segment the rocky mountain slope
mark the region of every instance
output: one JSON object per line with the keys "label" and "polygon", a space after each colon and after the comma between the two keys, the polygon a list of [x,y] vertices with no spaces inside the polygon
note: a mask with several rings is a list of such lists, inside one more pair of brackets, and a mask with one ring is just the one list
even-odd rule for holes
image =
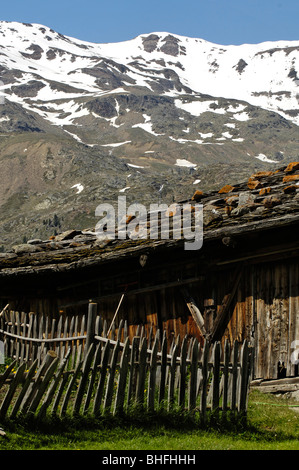
{"label": "rocky mountain slope", "polygon": [[112,44],[94,44],[67,37],[43,25],[0,22],[0,169],[1,173],[0,198],[1,209],[0,244],[4,247],[31,238],[48,236],[71,227],[80,229],[95,226],[95,207],[105,201],[116,203],[118,195],[126,195],[129,203],[136,201],[146,204],[162,201],[168,203],[188,197],[197,189],[212,189],[247,179],[249,172],[278,167],[299,158],[299,41],[283,41],[241,46],[221,46],[199,39],[183,37],[167,33],[144,34],[130,41]]}

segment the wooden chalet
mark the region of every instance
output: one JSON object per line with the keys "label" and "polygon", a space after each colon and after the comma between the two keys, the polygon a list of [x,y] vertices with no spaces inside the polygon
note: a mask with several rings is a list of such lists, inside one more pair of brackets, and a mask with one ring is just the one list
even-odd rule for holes
{"label": "wooden chalet", "polygon": [[196,251],[184,250],[184,240],[117,240],[101,242],[89,232],[72,230],[47,241],[34,240],[2,254],[0,258],[0,299],[3,308],[7,303],[12,310],[32,312],[54,316],[86,313],[89,300],[95,301],[102,316],[110,324],[117,311],[117,321],[127,320],[130,336],[135,335],[138,325],[144,325],[147,330],[165,329],[169,338],[187,336],[197,337],[202,343],[205,338],[222,341],[226,338],[242,342],[247,338],[255,347],[254,377],[266,379],[298,375],[298,367],[294,361],[297,340],[299,344],[299,163],[295,162],[278,170],[261,172],[251,175],[247,182],[206,193],[197,190],[189,202],[203,204],[204,239],[202,248]]}

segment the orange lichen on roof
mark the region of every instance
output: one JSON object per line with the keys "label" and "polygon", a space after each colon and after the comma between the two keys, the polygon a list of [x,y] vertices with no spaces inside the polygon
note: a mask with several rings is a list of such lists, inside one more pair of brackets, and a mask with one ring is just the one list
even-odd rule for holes
{"label": "orange lichen on roof", "polygon": [[284,176],[283,181],[283,182],[287,182],[299,180],[299,175],[286,175],[288,176]]}
{"label": "orange lichen on roof", "polygon": [[272,176],[275,173],[272,171],[260,171],[252,175],[251,176],[249,179],[256,179],[254,180],[258,179],[258,180],[263,178],[266,177]]}
{"label": "orange lichen on roof", "polygon": [[254,177],[250,177],[248,181],[248,185],[247,183],[249,189],[258,189],[262,187],[262,185],[259,180],[255,179]]}
{"label": "orange lichen on roof", "polygon": [[271,191],[271,187],[265,187],[267,188],[263,188],[259,191],[259,195],[265,195],[270,193]]}
{"label": "orange lichen on roof", "polygon": [[293,162],[289,163],[287,167],[286,167],[284,171],[287,173],[290,172],[294,171],[299,169],[299,162]]}
{"label": "orange lichen on roof", "polygon": [[228,185],[226,185],[218,191],[219,194],[226,193],[227,193],[231,192],[234,188],[233,186],[226,184]]}
{"label": "orange lichen on roof", "polygon": [[196,201],[197,201],[201,200],[204,195],[203,191],[197,190],[196,190],[191,200]]}

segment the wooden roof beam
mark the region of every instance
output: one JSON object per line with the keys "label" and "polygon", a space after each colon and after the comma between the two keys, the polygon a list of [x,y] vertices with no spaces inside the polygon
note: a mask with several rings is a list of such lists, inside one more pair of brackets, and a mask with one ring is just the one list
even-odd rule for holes
{"label": "wooden roof beam", "polygon": [[185,288],[184,287],[181,291],[187,306],[202,336],[205,338],[207,334],[207,332],[204,325],[204,319],[201,313],[194,300],[190,295],[187,289]]}
{"label": "wooden roof beam", "polygon": [[224,296],[221,306],[214,323],[212,331],[210,337],[211,342],[217,341],[217,340],[221,339],[222,333],[224,329],[227,325],[229,320],[228,311],[229,313],[229,308],[237,290],[243,271],[243,263],[236,268],[233,281],[232,288],[230,289],[230,293]]}

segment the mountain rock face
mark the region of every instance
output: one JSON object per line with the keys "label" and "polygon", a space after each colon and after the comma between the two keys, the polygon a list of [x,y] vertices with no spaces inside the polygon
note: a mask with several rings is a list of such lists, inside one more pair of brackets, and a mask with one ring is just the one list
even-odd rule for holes
{"label": "mountain rock face", "polygon": [[276,168],[299,159],[299,41],[283,41],[241,46],[220,46],[203,40],[164,33],[144,34],[130,41],[112,44],[94,44],[67,37],[43,25],[0,22],[0,169],[1,173],[0,198],[1,211],[0,244],[4,248],[30,239],[47,237],[69,228],[80,229],[96,225],[95,208],[102,202],[117,203],[118,196],[125,195],[129,202],[155,203],[186,199],[197,190],[215,189],[247,179],[250,172]]}

